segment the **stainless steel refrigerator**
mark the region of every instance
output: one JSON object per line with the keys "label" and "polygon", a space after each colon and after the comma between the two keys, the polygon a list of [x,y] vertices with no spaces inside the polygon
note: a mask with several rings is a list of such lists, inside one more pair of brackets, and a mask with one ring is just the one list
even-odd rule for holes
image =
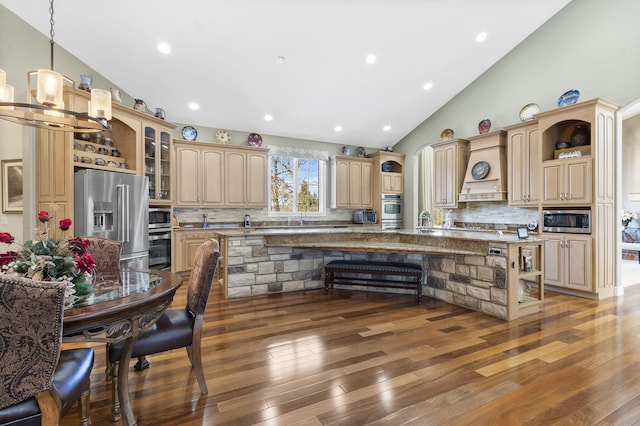
{"label": "stainless steel refrigerator", "polygon": [[149,265],[148,202],[148,177],[116,172],[84,169],[76,172],[74,178],[74,227],[76,236],[96,236],[121,241],[122,247],[120,263],[121,267],[142,268],[146,269]]}

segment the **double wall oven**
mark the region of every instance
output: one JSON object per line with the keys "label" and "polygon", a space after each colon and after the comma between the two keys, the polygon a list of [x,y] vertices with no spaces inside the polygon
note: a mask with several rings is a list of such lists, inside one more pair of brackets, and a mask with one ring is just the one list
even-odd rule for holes
{"label": "double wall oven", "polygon": [[382,194],[380,222],[382,230],[403,229],[403,197],[399,194]]}
{"label": "double wall oven", "polygon": [[149,207],[149,267],[154,269],[167,270],[171,270],[171,209],[162,207]]}

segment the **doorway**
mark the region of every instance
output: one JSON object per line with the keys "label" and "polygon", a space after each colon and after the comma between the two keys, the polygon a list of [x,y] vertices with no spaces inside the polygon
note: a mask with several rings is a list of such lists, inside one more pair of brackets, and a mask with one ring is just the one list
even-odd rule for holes
{"label": "doorway", "polygon": [[[619,200],[620,211],[625,210],[635,213],[640,218],[640,169],[638,165],[640,161],[640,98],[620,109],[619,114],[621,141],[620,151],[620,171],[617,177],[620,183]],[[621,227],[620,243],[622,244],[620,252],[620,279],[619,286],[624,287],[640,284],[640,264],[637,257],[640,253],[635,251],[635,244],[640,251],[640,219],[634,219],[625,227]],[[626,248],[633,249],[628,251],[621,251]]]}

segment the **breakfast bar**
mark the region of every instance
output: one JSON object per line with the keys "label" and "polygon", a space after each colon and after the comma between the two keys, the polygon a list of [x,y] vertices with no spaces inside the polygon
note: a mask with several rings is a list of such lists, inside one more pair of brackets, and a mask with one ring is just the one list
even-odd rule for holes
{"label": "breakfast bar", "polygon": [[[224,294],[229,298],[243,297],[261,294],[324,288],[324,266],[334,260],[412,263],[421,265],[426,275],[423,285],[423,295],[474,310],[506,320],[511,320],[539,311],[543,298],[543,240],[536,237],[521,239],[511,233],[481,232],[459,229],[431,229],[420,232],[413,230],[383,231],[366,228],[327,228],[283,227],[276,229],[222,229],[214,231],[224,253],[221,282]],[[406,294],[409,290],[391,288],[384,290]],[[537,288],[536,297],[528,297],[530,287]],[[381,291],[376,288],[366,288],[370,291]]]}

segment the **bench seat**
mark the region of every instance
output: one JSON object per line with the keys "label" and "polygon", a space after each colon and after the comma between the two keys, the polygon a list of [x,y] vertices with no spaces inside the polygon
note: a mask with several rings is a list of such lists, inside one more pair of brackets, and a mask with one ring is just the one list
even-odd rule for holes
{"label": "bench seat", "polygon": [[422,297],[423,270],[420,265],[411,263],[382,262],[372,261],[345,260],[334,260],[325,265],[325,294],[334,284],[355,285],[376,287],[415,289],[417,293],[417,303],[421,305]]}

